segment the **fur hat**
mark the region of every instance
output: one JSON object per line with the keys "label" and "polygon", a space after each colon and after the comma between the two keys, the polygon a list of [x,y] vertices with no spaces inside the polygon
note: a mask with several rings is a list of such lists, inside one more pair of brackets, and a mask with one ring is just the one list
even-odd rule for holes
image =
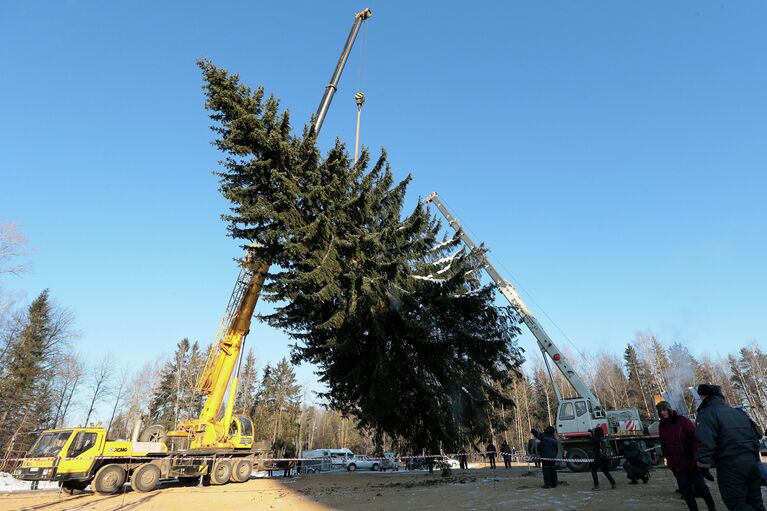
{"label": "fur hat", "polygon": [[722,395],[721,386],[713,384],[700,384],[697,388],[698,394],[702,397],[713,395]]}
{"label": "fur hat", "polygon": [[672,411],[672,407],[670,403],[664,400],[659,402],[656,405],[656,409],[659,414],[662,410],[665,410]]}

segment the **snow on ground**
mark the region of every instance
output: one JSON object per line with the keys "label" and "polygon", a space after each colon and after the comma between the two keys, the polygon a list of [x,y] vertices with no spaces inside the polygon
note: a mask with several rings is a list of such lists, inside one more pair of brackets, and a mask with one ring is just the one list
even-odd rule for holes
{"label": "snow on ground", "polygon": [[[11,474],[4,472],[0,472],[0,492],[4,493],[8,492],[27,491],[31,490],[31,481],[25,481],[14,478]],[[54,489],[58,489],[58,483],[56,482],[40,481],[38,488],[39,490]]]}

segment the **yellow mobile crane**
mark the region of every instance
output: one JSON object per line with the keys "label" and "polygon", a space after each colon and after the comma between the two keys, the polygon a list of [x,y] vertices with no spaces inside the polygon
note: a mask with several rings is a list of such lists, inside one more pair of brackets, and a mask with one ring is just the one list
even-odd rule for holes
{"label": "yellow mobile crane", "polygon": [[[270,263],[258,257],[258,247],[252,245],[247,250],[240,273],[197,387],[206,398],[199,418],[182,421],[174,430],[166,433],[162,426],[151,426],[141,431],[141,421],[136,421],[130,441],[110,441],[104,428],[69,428],[44,431],[13,474],[18,479],[60,481],[64,489],[73,492],[91,485],[94,491],[105,494],[117,493],[129,478],[134,491],[154,490],[161,479],[176,478],[183,484],[196,484],[202,478],[212,484],[242,482],[250,478],[255,454],[252,420],[246,416],[232,416],[238,381],[237,375],[245,338],[249,332],[251,321]],[[362,23],[373,15],[369,8],[355,14],[355,20],[330,81],[326,87],[315,118],[314,131],[319,133]]]}

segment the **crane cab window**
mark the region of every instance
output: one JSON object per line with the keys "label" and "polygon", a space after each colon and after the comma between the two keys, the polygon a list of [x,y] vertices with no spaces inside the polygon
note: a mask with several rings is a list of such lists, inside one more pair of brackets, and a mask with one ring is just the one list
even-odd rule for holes
{"label": "crane cab window", "polygon": [[70,445],[67,456],[70,457],[76,457],[91,448],[96,444],[97,436],[96,432],[88,432],[80,431]]}
{"label": "crane cab window", "polygon": [[59,456],[62,449],[72,434],[72,430],[66,430],[62,431],[52,431],[43,433],[28,453],[28,457],[42,457]]}
{"label": "crane cab window", "polygon": [[241,436],[246,437],[253,436],[253,430],[252,423],[250,419],[246,417],[239,417],[241,428]]}
{"label": "crane cab window", "polygon": [[576,415],[579,417],[583,416],[587,411],[587,407],[585,402],[583,401],[578,401],[575,403],[575,407]]}
{"label": "crane cab window", "polygon": [[560,409],[559,420],[573,420],[575,417],[573,406],[573,404],[568,402],[563,404]]}

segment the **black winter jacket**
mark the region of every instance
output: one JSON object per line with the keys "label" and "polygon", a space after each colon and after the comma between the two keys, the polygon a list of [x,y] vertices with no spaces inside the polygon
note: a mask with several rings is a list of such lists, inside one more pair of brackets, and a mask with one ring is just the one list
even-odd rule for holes
{"label": "black winter jacket", "polygon": [[714,394],[707,397],[701,404],[698,410],[695,435],[699,443],[697,457],[699,466],[704,467],[729,463],[733,463],[750,459],[758,460],[759,441],[761,437],[759,429],[744,411],[728,406],[721,395]]}
{"label": "black winter jacket", "polygon": [[534,436],[541,442],[538,446],[538,455],[542,458],[556,458],[558,454],[558,442],[556,437],[535,431]]}

